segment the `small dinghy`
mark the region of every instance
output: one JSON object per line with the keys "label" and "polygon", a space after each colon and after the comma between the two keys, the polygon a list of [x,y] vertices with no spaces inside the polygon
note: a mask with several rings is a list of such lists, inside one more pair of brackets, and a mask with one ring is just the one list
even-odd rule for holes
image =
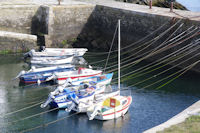
{"label": "small dinghy", "polygon": [[40,56],[38,57],[53,57],[58,56],[56,57],[63,56],[83,56],[87,50],[86,48],[65,48],[67,49],[59,48],[43,48],[45,49],[40,52],[37,52],[33,49],[25,54],[23,55],[25,56],[36,57]]}
{"label": "small dinghy", "polygon": [[20,79],[20,82],[25,83],[32,83],[45,82],[47,78],[51,77],[55,72],[64,72],[71,71],[75,70],[75,67],[72,65],[64,65],[62,66],[51,67],[37,68],[33,67],[28,71],[24,71],[24,70],[19,73],[19,74],[15,77]]}
{"label": "small dinghy", "polygon": [[60,72],[54,73],[54,75],[53,76],[48,78],[47,80],[50,80],[55,79],[58,84],[64,84],[66,80],[66,79],[71,78],[73,80],[77,80],[78,78],[78,80],[89,77],[100,75],[102,74],[102,71],[100,70],[95,70],[88,68],[81,68],[81,66],[78,70],[65,72]]}
{"label": "small dinghy", "polygon": [[43,66],[50,65],[48,66],[54,65],[69,64],[71,64],[73,59],[73,56],[69,57],[66,57],[68,58],[54,60],[48,59],[42,59],[41,57],[41,60],[31,60],[31,64],[33,65],[37,64],[36,65],[40,64],[38,65],[45,65]]}

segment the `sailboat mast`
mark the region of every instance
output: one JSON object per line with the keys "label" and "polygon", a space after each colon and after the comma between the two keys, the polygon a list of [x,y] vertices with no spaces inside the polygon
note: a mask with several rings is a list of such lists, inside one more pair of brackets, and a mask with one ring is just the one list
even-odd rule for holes
{"label": "sailboat mast", "polygon": [[118,21],[118,88],[120,91],[120,18]]}

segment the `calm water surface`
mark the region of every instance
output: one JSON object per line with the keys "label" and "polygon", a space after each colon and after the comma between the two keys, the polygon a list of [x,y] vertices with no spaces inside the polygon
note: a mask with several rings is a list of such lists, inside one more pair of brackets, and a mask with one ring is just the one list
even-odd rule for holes
{"label": "calm water surface", "polygon": [[[33,133],[64,133],[68,132],[83,133],[99,133],[103,132],[108,133],[119,133],[123,132],[130,133],[140,133],[145,130],[157,125],[167,120],[180,112],[198,100],[200,95],[197,92],[195,95],[191,93],[180,93],[181,90],[197,90],[200,88],[196,88],[200,85],[200,83],[198,83],[199,75],[187,74],[187,75],[177,80],[171,84],[164,87],[166,89],[177,90],[173,92],[172,91],[168,92],[159,90],[145,90],[138,88],[132,86],[131,91],[123,91],[122,94],[127,95],[132,95],[133,101],[129,109],[129,111],[124,118],[120,118],[116,120],[103,121],[94,120],[90,122],[85,114],[79,114],[48,125],[44,125],[40,128],[30,131]],[[0,133],[9,132],[19,132],[23,130],[39,126],[46,123],[47,123],[70,115],[74,113],[68,113],[63,110],[59,110],[47,113],[34,117],[30,118],[26,118],[26,117],[46,111],[47,109],[41,109],[39,105],[28,109],[4,116],[6,114],[38,103],[46,99],[48,94],[54,88],[50,86],[39,86],[19,87],[17,80],[12,80],[12,78],[16,76],[23,68],[24,64],[21,60],[21,56],[0,56],[0,74],[1,72],[0,81],[0,105],[1,107],[0,112],[1,116],[0,121]],[[127,86],[126,83],[121,86]],[[134,79],[132,82],[136,82]]]}

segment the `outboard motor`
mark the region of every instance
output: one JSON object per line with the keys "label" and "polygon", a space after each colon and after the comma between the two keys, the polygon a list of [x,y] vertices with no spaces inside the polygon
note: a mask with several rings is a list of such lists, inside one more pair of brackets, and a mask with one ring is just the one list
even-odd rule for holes
{"label": "outboard motor", "polygon": [[79,102],[80,104],[78,97],[77,98],[76,94],[73,93],[68,95],[68,100],[69,98],[72,102],[70,106],[65,109],[65,111],[69,112],[76,106],[78,106]]}
{"label": "outboard motor", "polygon": [[41,108],[45,108],[52,100],[51,95],[49,95],[49,96],[45,103],[44,103],[40,105]]}
{"label": "outboard motor", "polygon": [[98,113],[101,109],[101,107],[100,106],[96,106],[95,105],[94,110],[90,116],[89,115],[89,120],[93,120],[94,118]]}
{"label": "outboard motor", "polygon": [[45,50],[45,46],[40,46],[39,48],[39,52],[41,52]]}
{"label": "outboard motor", "polygon": [[24,54],[24,58],[26,59],[27,57],[31,57],[33,52],[35,52],[35,50],[33,49],[28,52]]}

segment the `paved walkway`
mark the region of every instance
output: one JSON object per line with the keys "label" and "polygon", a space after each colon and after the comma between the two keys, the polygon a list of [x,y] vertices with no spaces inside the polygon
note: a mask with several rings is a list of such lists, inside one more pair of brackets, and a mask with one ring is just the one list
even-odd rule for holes
{"label": "paved walkway", "polygon": [[153,5],[152,9],[149,9],[149,7],[144,5],[133,4],[129,3],[119,2],[112,0],[77,0],[75,1],[80,1],[100,5],[116,8],[122,9],[129,10],[136,12],[138,12],[150,14],[159,15],[171,17],[176,17],[181,18],[185,17],[186,18],[190,18],[192,20],[200,21],[200,12],[195,12],[179,10],[172,10],[175,12],[171,13],[169,8],[165,8],[155,7]]}
{"label": "paved walkway", "polygon": [[[121,9],[144,13],[156,15],[166,16],[171,17],[176,17],[181,18],[186,17],[184,18],[189,18],[192,20],[200,21],[200,12],[195,12],[178,10],[174,10],[174,13],[168,11],[171,9],[167,8],[164,8],[154,7],[150,10],[148,6],[142,5],[132,4],[130,3],[118,2],[114,0],[62,0],[61,4],[64,5],[84,4],[91,4],[107,6],[109,7]],[[27,5],[25,4],[47,5],[57,5],[59,1],[55,0],[0,0],[0,5],[4,5],[7,4],[11,5],[16,4]]]}
{"label": "paved walkway", "polygon": [[157,126],[143,132],[144,133],[156,133],[157,131],[161,131],[165,129],[165,128],[169,128],[170,126],[178,124],[185,121],[186,118],[190,117],[190,116],[198,113],[199,111],[200,113],[200,101],[198,101],[177,115],[173,117],[167,121]]}

